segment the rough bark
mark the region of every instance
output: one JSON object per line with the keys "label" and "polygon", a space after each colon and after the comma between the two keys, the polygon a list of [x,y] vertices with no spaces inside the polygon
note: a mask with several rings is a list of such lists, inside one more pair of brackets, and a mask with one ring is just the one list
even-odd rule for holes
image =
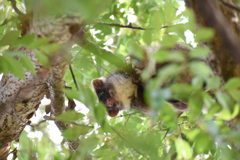
{"label": "rough bark", "polygon": [[220,67],[221,75],[225,81],[232,77],[240,76],[239,64],[240,62],[240,49],[239,34],[240,29],[239,12],[235,9],[228,7],[226,3],[234,6],[238,6],[237,0],[210,0],[212,1],[204,0],[185,0],[187,7],[192,8],[195,14],[196,20],[198,25],[200,26],[213,28],[215,31],[215,35],[212,40],[206,43],[212,51],[216,58]]}
{"label": "rough bark", "polygon": [[[186,6],[190,8],[194,11],[197,23],[200,26],[213,28],[215,31],[215,36],[208,42],[204,42],[208,45],[215,57],[216,62],[215,63],[219,64],[212,67],[217,70],[218,70],[217,66],[219,66],[220,73],[220,77],[222,77],[225,82],[229,79],[233,77],[240,77],[240,9],[237,0],[185,0]],[[225,123],[230,127],[234,126],[240,122],[240,113],[234,119]]]}
{"label": "rough bark", "polygon": [[34,50],[24,48],[20,48],[16,50],[25,53],[34,63],[36,70],[38,74],[34,77],[30,72],[26,71],[25,73],[26,81],[15,77],[14,75],[10,74],[6,76],[4,75],[1,81],[0,88],[0,118],[0,157],[2,158],[7,155],[13,141],[18,140],[20,135],[26,124],[30,122],[29,119],[33,116],[35,112],[38,108],[40,104],[40,102],[44,95],[46,90],[46,85],[45,81],[46,81],[50,72],[46,69],[40,67],[34,54]]}
{"label": "rough bark", "polygon": [[[51,18],[51,16],[41,17],[41,12],[37,9],[30,15],[25,15],[31,18],[27,21],[30,25],[27,28],[27,33],[35,34],[38,37],[48,37],[51,41],[48,43],[57,43],[62,45],[61,49],[48,56],[51,61],[51,69],[42,68],[34,54],[40,50],[35,49],[31,49],[23,47],[15,49],[15,51],[20,51],[29,57],[34,64],[37,75],[36,76],[32,75],[29,71],[25,71],[26,80],[19,79],[12,74],[4,75],[1,81],[0,88],[0,159],[3,160],[7,159],[9,151],[14,140],[18,141],[20,135],[25,126],[31,123],[30,119],[38,108],[42,99],[48,90],[50,91],[50,97],[52,101],[51,106],[52,113],[55,115],[61,114],[64,110],[65,95],[61,90],[65,84],[63,78],[65,73],[68,68],[71,57],[68,50],[71,45],[71,39],[72,35],[71,26],[77,24],[81,25],[81,18],[77,17],[73,17],[69,18],[66,16],[56,19]],[[62,132],[67,127],[64,123],[56,122]],[[69,143],[71,148],[77,148],[80,142],[76,141],[75,143]]]}

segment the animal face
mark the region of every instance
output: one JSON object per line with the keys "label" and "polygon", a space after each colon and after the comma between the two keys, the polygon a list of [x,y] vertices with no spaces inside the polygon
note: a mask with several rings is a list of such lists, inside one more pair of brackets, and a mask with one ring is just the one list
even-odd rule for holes
{"label": "animal face", "polygon": [[127,74],[123,72],[115,72],[108,77],[106,77],[98,78],[93,80],[92,83],[94,89],[100,102],[103,102],[107,109],[109,116],[114,117],[119,113],[119,110],[123,110],[131,108],[131,101],[133,97],[137,92],[137,87],[136,85],[132,83],[132,78]]}

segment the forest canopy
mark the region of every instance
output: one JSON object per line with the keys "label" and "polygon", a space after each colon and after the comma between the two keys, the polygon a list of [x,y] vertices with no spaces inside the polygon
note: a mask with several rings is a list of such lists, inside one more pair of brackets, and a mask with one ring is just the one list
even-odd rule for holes
{"label": "forest canopy", "polygon": [[[72,159],[100,160],[113,159],[131,160],[136,159],[142,160],[149,159],[177,160],[208,159],[223,160],[240,159],[240,127],[239,123],[240,81],[240,0],[143,0],[139,1],[135,0],[72,0],[68,1],[60,0],[5,0],[0,3],[0,73],[1,77],[0,82],[0,160],[13,159],[25,160],[30,159]],[[145,114],[133,109],[121,111],[116,117],[110,118],[103,103],[99,102],[92,86],[92,79],[110,76],[117,69],[122,70],[133,77],[133,83],[141,81],[144,85],[144,99],[151,108],[149,113]],[[188,106],[189,110],[180,114],[173,109],[171,99],[180,101]],[[134,60],[129,64],[126,58],[129,54],[145,64],[140,73],[138,68],[134,68]]]}

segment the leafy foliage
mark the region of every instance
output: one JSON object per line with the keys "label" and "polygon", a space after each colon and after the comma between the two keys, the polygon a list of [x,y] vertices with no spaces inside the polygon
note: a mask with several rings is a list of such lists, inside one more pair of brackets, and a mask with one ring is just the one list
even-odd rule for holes
{"label": "leafy foliage", "polygon": [[[111,159],[157,159],[170,160],[176,153],[177,159],[239,159],[240,155],[239,149],[240,145],[239,125],[229,129],[224,122],[233,118],[239,113],[240,78],[233,78],[223,84],[220,77],[214,75],[210,67],[202,61],[192,61],[188,63],[186,58],[181,52],[174,52],[164,49],[154,51],[150,58],[157,62],[174,61],[157,71],[156,77],[150,79],[153,68],[147,68],[144,72],[142,77],[147,83],[145,96],[148,103],[152,106],[154,111],[148,116],[133,110],[122,112],[120,116],[110,119],[106,114],[105,108],[101,103],[97,104],[96,96],[91,89],[91,80],[99,77],[108,75],[116,69],[113,59],[103,59],[97,49],[93,51],[74,45],[71,50],[73,71],[79,87],[77,92],[70,70],[65,74],[65,82],[74,90],[63,90],[68,97],[85,105],[90,111],[86,114],[78,113],[71,111],[61,115],[56,119],[81,124],[82,126],[75,125],[63,132],[62,136],[72,140],[81,138],[82,142],[75,152],[68,150],[63,140],[60,145],[54,144],[50,138],[47,129],[38,129],[44,136],[36,138],[29,138],[34,131],[23,131],[20,140],[18,155],[18,159],[31,159],[35,156],[39,159],[81,159],[88,153],[92,154],[94,159],[102,160]],[[90,1],[79,0],[65,1],[52,1],[44,0],[43,4],[49,7],[46,11],[53,12],[57,15],[70,11],[83,15],[87,23],[86,30],[86,37],[97,46],[109,51],[121,60],[130,53],[141,59],[145,58],[143,47],[148,48],[161,46],[166,47],[173,47],[178,41],[194,48],[189,54],[190,58],[203,59],[208,56],[209,50],[198,45],[197,40],[208,40],[213,37],[214,31],[208,28],[202,28],[196,31],[194,17],[190,10],[185,10],[183,1],[169,0],[171,1],[155,0],[151,1],[145,0],[139,1],[135,0],[129,1],[125,0],[113,1],[106,0]],[[0,27],[0,73],[8,74],[10,72],[20,78],[24,79],[24,68],[36,75],[30,59],[20,53],[13,52],[10,48],[23,47],[35,48],[39,50],[36,55],[40,63],[45,67],[49,67],[49,60],[45,54],[51,53],[58,49],[58,45],[47,44],[48,38],[36,39],[34,35],[27,34],[22,37],[18,31],[16,14],[12,12],[11,3],[3,2],[3,8],[0,12],[0,19],[6,20],[13,19]],[[190,109],[178,117],[166,100],[172,98],[183,99],[187,102]],[[138,26],[147,30],[138,30],[107,25],[109,23],[127,25],[132,22],[132,26]],[[179,75],[187,71],[188,75],[193,76],[189,84],[185,81],[175,81]],[[27,0],[18,2],[18,7],[24,11],[23,3],[29,10],[33,2]],[[189,42],[187,32],[188,30],[194,35],[194,39]],[[202,87],[206,84],[206,90]],[[202,113],[202,109],[207,111]]]}

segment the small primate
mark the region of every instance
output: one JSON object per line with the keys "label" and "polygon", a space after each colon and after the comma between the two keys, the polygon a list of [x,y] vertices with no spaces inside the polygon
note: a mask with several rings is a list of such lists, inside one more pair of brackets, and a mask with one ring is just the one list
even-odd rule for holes
{"label": "small primate", "polygon": [[[117,116],[120,110],[135,109],[139,110],[144,113],[148,113],[150,111],[150,107],[145,103],[144,96],[144,89],[143,84],[139,82],[135,82],[134,78],[133,78],[128,74],[122,71],[116,71],[107,77],[103,77],[95,79],[92,81],[92,85],[97,95],[99,101],[103,103],[106,107],[109,117],[113,117]],[[188,108],[186,104],[178,100],[170,100],[167,102],[171,103],[176,110],[182,112],[188,110]]]}

